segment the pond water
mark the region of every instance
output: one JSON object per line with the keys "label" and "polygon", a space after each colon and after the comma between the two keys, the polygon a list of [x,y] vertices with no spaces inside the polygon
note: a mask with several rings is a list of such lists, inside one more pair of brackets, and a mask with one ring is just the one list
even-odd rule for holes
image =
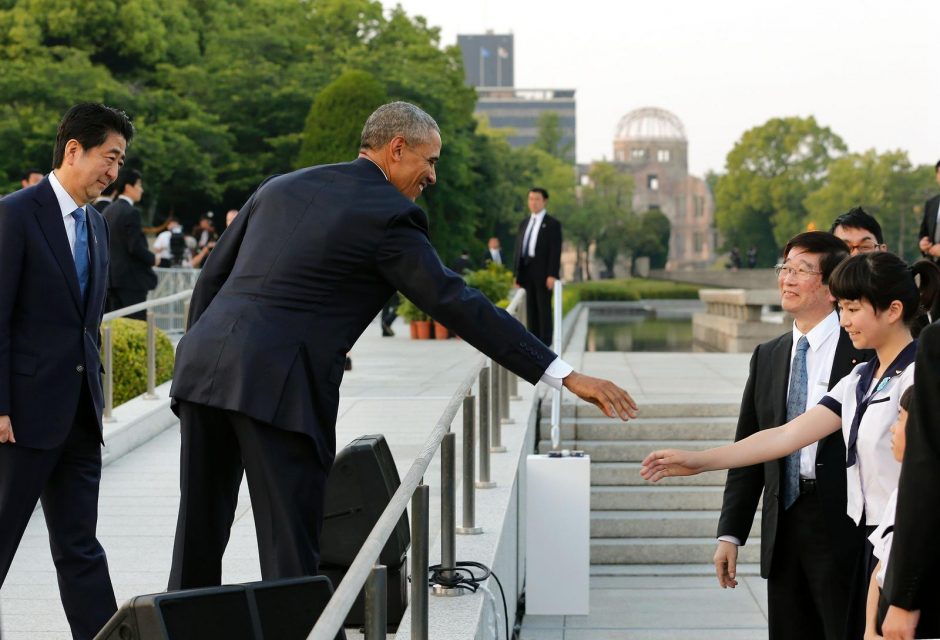
{"label": "pond water", "polygon": [[589,321],[585,351],[652,352],[691,352],[693,341],[692,321],[690,317],[682,318],[657,318],[654,314],[627,319],[605,319],[599,322]]}

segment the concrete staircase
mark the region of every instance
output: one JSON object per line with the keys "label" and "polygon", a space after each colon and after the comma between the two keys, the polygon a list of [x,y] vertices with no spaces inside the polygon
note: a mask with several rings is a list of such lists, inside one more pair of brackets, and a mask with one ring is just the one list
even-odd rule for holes
{"label": "concrete staircase", "polygon": [[[642,417],[626,424],[607,419],[595,407],[579,404],[576,408],[566,405],[562,420],[562,448],[582,450],[591,457],[591,558],[593,574],[700,575],[713,573],[712,558],[726,472],[711,472],[687,478],[670,478],[653,485],[639,477],[640,462],[649,452],[663,448],[704,449],[733,441],[739,406],[728,404],[680,404],[642,405]],[[739,574],[756,574],[759,560],[760,508],[748,542],[739,552]],[[540,428],[539,452],[550,451],[550,408],[546,403]]]}

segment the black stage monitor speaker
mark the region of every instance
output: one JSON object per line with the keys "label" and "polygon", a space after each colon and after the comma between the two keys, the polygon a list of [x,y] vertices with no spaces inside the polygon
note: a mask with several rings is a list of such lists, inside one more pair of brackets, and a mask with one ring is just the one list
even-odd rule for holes
{"label": "black stage monitor speaker", "polygon": [[[400,480],[392,455],[383,435],[365,435],[353,441],[338,453],[326,484],[323,528],[320,540],[321,563],[337,567],[349,567],[400,484]],[[403,513],[379,558],[379,562],[389,567],[396,567],[400,565],[410,543],[407,513]]]}
{"label": "black stage monitor speaker", "polygon": [[[325,575],[197,589],[139,596],[127,601],[96,636],[97,640],[305,640],[334,591],[329,579]],[[341,629],[336,639],[345,640],[345,634]]]}

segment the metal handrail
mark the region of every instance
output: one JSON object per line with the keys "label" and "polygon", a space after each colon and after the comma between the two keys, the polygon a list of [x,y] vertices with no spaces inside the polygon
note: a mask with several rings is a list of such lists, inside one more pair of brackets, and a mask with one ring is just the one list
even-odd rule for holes
{"label": "metal handrail", "polygon": [[104,371],[103,382],[104,404],[102,418],[104,422],[113,422],[113,370],[111,321],[142,311],[147,311],[147,338],[146,342],[147,388],[143,398],[154,401],[157,397],[155,392],[156,382],[156,317],[153,309],[184,300],[183,322],[185,326],[189,303],[193,290],[189,289],[175,294],[142,302],[104,314],[102,318],[103,363]]}
{"label": "metal handrail", "polygon": [[[419,455],[415,458],[394,495],[380,517],[308,636],[308,640],[333,640],[341,628],[358,595],[364,586],[386,543],[412,498],[442,441],[481,370],[485,365],[485,358],[481,355],[454,393],[425,443]],[[506,310],[513,315],[524,296],[524,290],[518,289]],[[412,581],[418,580],[419,576],[412,576]]]}

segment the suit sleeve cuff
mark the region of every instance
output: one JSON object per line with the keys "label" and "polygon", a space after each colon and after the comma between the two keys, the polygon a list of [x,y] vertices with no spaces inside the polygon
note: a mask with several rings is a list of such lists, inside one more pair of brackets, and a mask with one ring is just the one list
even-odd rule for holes
{"label": "suit sleeve cuff", "polygon": [[556,390],[561,390],[563,379],[573,372],[573,367],[564,361],[560,357],[556,357],[547,368],[539,380]]}
{"label": "suit sleeve cuff", "polygon": [[718,542],[719,541],[729,542],[737,546],[741,546],[741,541],[737,537],[729,535],[722,535],[717,538]]}

